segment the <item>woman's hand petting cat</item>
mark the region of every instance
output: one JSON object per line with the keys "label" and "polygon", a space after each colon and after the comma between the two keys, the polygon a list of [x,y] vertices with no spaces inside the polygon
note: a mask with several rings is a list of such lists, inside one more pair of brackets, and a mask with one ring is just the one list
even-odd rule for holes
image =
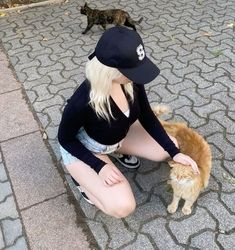
{"label": "woman's hand petting cat", "polygon": [[182,153],[177,153],[179,154],[176,154],[173,158],[174,161],[180,163],[184,165],[190,165],[192,168],[195,174],[200,174],[200,172],[198,168],[197,163],[190,157],[189,156]]}
{"label": "woman's hand petting cat", "polygon": [[101,178],[103,182],[106,186],[111,186],[115,184],[119,183],[124,180],[123,177],[122,173],[118,170],[116,166],[112,164],[107,164],[100,170],[99,175]]}

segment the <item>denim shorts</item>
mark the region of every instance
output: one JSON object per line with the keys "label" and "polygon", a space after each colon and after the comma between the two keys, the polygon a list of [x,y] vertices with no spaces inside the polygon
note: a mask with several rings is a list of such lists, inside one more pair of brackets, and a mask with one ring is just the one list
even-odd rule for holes
{"label": "denim shorts", "polygon": [[[81,128],[80,128],[76,136],[76,139],[80,141],[87,149],[94,153],[105,154],[109,154],[114,152],[121,147],[121,143],[122,141],[112,145],[105,145],[98,142],[93,139],[88,135],[83,127]],[[60,145],[60,150],[63,162],[65,166],[79,160],[79,159],[72,155],[67,151]]]}

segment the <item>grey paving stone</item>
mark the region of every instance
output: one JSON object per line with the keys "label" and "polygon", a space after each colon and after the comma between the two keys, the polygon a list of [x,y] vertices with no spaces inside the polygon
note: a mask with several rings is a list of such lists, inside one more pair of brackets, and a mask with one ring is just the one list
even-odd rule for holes
{"label": "grey paving stone", "polygon": [[25,240],[25,238],[21,237],[19,238],[18,238],[15,244],[11,246],[6,248],[6,250],[27,250],[29,249]]}
{"label": "grey paving stone", "polygon": [[50,138],[52,140],[57,140],[58,132],[58,127],[60,126],[48,126],[45,131],[49,139]]}
{"label": "grey paving stone", "polygon": [[[219,120],[220,124],[224,127],[226,128],[226,132],[229,133],[234,134],[235,132],[234,124],[234,120],[230,119],[231,118],[226,116],[224,111],[218,111],[218,112],[211,114],[210,117],[212,119],[218,119],[219,117],[223,118]],[[217,110],[221,109],[220,110],[225,110],[225,106],[224,104],[224,108],[221,108],[221,104],[219,108],[219,105]]]}
{"label": "grey paving stone", "polygon": [[[16,91],[11,92],[0,96],[0,111],[2,119],[0,121],[1,130],[0,133],[0,141],[6,140],[15,137],[38,130],[38,126],[32,115],[32,114],[29,110],[28,106],[26,105],[25,100],[22,99],[22,95],[20,90],[16,90]],[[21,115],[24,114],[23,116]]]}
{"label": "grey paving stone", "polygon": [[192,238],[190,246],[195,247],[200,249],[213,250],[218,250],[220,249],[218,245],[216,244],[215,240],[215,236],[214,232],[206,231]]}
{"label": "grey paving stone", "polygon": [[10,197],[7,197],[5,201],[1,203],[0,204],[0,220],[5,219],[3,218],[9,217],[15,219],[13,218],[18,218],[18,213],[16,209],[15,200],[14,202],[13,196],[8,196]]}
{"label": "grey paving stone", "polygon": [[143,158],[139,158],[139,159],[141,162],[140,166],[137,171],[137,173],[143,174],[147,173],[146,174],[149,172],[154,171],[158,169],[160,167],[161,163],[158,163],[147,160]]}
{"label": "grey paving stone", "polygon": [[199,208],[197,208],[194,214],[189,217],[184,219],[181,221],[170,221],[169,226],[170,229],[177,239],[179,243],[187,244],[188,242],[189,237],[194,234],[200,230],[205,229],[210,229],[214,230],[216,225],[215,221],[212,218],[205,209]]}
{"label": "grey paving stone", "polygon": [[[203,106],[200,106],[200,102],[199,104],[196,98],[195,99],[195,106],[197,107],[193,107],[193,111],[199,115],[201,117],[207,118],[210,116],[211,119],[209,120],[216,120],[220,117],[224,117],[224,112],[222,111],[223,115],[221,116],[219,115],[217,111],[219,110],[225,110],[226,108],[225,104],[221,103],[220,101],[214,100],[211,101],[210,99],[207,100],[207,104],[206,102]],[[223,125],[221,122],[220,124],[223,126]]]}
{"label": "grey paving stone", "polygon": [[234,228],[235,222],[235,215],[230,213],[223,205],[218,199],[218,194],[213,192],[211,192],[198,199],[198,204],[208,209],[218,221],[219,223],[219,229],[221,230],[228,231]]}
{"label": "grey paving stone", "polygon": [[[208,135],[211,135],[212,131],[215,132],[220,132],[226,129],[222,127],[218,122],[219,121],[213,120],[208,120],[207,124],[204,125],[196,128],[196,131],[200,134],[205,138],[207,138]],[[202,112],[204,112],[203,110]],[[194,109],[195,111],[195,108]],[[204,108],[203,109],[204,111]]]}
{"label": "grey paving stone", "polygon": [[230,234],[232,235],[227,235],[221,234],[218,236],[218,240],[221,245],[222,245],[224,249],[234,249],[235,247],[235,233]]}
{"label": "grey paving stone", "polygon": [[8,181],[7,180],[7,176],[3,163],[0,163],[0,182]]}
{"label": "grey paving stone", "polygon": [[100,214],[96,217],[96,221],[101,222],[106,226],[106,228],[111,236],[111,238],[109,242],[108,247],[112,249],[118,248],[132,241],[135,237],[135,233],[131,231],[128,230],[122,220],[113,218],[109,216],[104,214],[105,213],[100,212]]}
{"label": "grey paving stone", "polygon": [[43,201],[46,199],[53,197],[65,192],[64,185],[61,178],[52,161],[51,156],[45,146],[40,133],[37,132],[32,134],[27,135],[2,143],[2,149],[13,187],[14,191],[16,195],[18,204],[21,209]]}
{"label": "grey paving stone", "polygon": [[224,160],[223,163],[224,168],[230,172],[234,177],[235,175],[235,170],[233,166],[234,166],[233,161],[228,161]]}
{"label": "grey paving stone", "polygon": [[12,190],[11,187],[10,182],[6,182],[2,183],[0,181],[0,203],[8,196],[12,194]]}
{"label": "grey paving stone", "polygon": [[[221,160],[213,160],[212,165],[211,173],[215,178],[218,183],[220,183],[221,187],[222,187],[222,191],[228,192],[235,191],[235,187],[228,178],[224,177],[226,176],[230,176],[229,172],[225,170],[227,169],[225,168],[223,168],[223,162],[222,164]],[[223,154],[219,157],[222,158],[223,158]],[[217,156],[215,153],[213,154]]]}
{"label": "grey paving stone", "polygon": [[138,231],[141,225],[146,221],[152,220],[159,216],[166,216],[167,212],[166,213],[166,208],[158,197],[152,196],[151,200],[140,206],[136,208],[135,212],[131,215],[125,218],[125,220],[130,228],[135,231]]}
{"label": "grey paving stone", "polygon": [[[188,238],[192,235],[191,243],[204,246],[204,238],[214,239],[215,234],[213,220],[209,214],[216,217],[220,224],[224,216],[231,219],[232,213],[228,214],[227,207],[234,211],[232,201],[235,188],[223,178],[223,172],[235,176],[233,165],[235,140],[233,122],[235,118],[234,70],[235,65],[233,61],[234,55],[232,27],[227,27],[229,21],[233,20],[234,4],[232,0],[227,0],[222,5],[220,1],[196,1],[192,0],[184,1],[129,1],[126,7],[126,1],[112,0],[107,1],[101,0],[91,4],[100,8],[115,7],[123,7],[136,19],[143,15],[144,20],[137,28],[144,40],[147,53],[161,70],[161,74],[151,83],[147,87],[149,100],[153,103],[164,103],[169,105],[173,112],[168,118],[186,122],[202,134],[210,143],[213,155],[212,177],[209,186],[204,192],[214,190],[216,194],[222,192],[220,196],[214,195],[209,197],[207,193],[202,193],[199,199],[205,199],[206,206],[209,212],[197,207],[192,216],[184,218],[180,210],[174,215],[165,217],[167,220],[154,216],[154,208],[156,204],[152,203],[150,223],[157,219],[163,220],[162,225],[163,231],[162,238],[169,236],[171,240],[165,242],[174,244],[176,239],[186,242]],[[48,127],[49,142],[56,154],[56,158],[60,161],[60,155],[55,137],[60,113],[65,102],[84,78],[84,69],[87,56],[93,49],[96,43],[103,32],[97,25],[86,35],[81,35],[81,31],[86,27],[86,17],[79,14],[77,0],[72,0],[65,4],[28,10],[21,13],[19,18],[19,13],[12,14],[6,18],[1,18],[0,27],[0,38],[19,79],[22,83],[44,127]],[[154,193],[163,201],[165,206],[170,202],[172,193],[167,192],[165,182],[169,173],[162,167],[154,169],[154,165],[144,161],[140,169],[134,174],[125,173],[130,181],[138,203],[142,208],[149,203],[147,198]],[[83,211],[93,225],[91,229],[95,235],[99,235],[99,231],[107,230],[103,240],[98,241],[103,248],[110,248],[109,243],[115,244],[122,237],[119,231],[117,236],[110,222],[106,224],[106,220],[97,222],[96,218],[99,213],[96,209],[89,209],[83,200],[80,200]],[[156,245],[164,250],[165,245],[157,241],[163,240],[155,237],[153,232],[160,231],[158,226],[150,228],[147,236],[136,233],[135,237],[127,243],[126,247],[138,248],[138,242],[151,239],[151,244],[156,240]],[[219,237],[221,244],[225,249],[230,248],[230,236],[227,245],[223,236]],[[144,209],[142,218],[138,217],[135,222],[137,229],[144,219]],[[179,233],[175,229],[174,234],[169,234],[172,225],[177,225]],[[210,211],[208,200],[217,207]],[[213,231],[208,231],[205,226],[206,222]],[[210,241],[207,248],[213,247],[214,242]],[[219,56],[214,55],[217,50],[223,53]],[[200,221],[205,216],[205,225]],[[202,32],[211,32],[210,36]],[[45,99],[52,94],[52,99]],[[184,224],[188,230],[184,231]],[[225,217],[224,224],[228,223]],[[43,41],[43,36],[48,39]],[[77,194],[76,198],[81,199]]]}
{"label": "grey paving stone", "polygon": [[[51,122],[50,125],[50,126],[54,126],[54,127],[59,125],[61,118],[61,106],[57,105],[55,106],[49,107],[44,110],[44,114],[45,112],[49,118],[50,117]],[[57,129],[53,129],[56,131],[57,131]]]}
{"label": "grey paving stone", "polygon": [[[234,99],[235,99],[233,91],[231,94],[230,91],[221,91],[223,92],[218,92],[213,95],[213,98],[216,99],[220,100],[223,103],[227,105],[229,110],[233,110],[233,111],[235,110],[235,106]],[[228,79],[227,78],[223,78],[219,77],[221,78],[217,78],[217,81],[222,83],[223,85],[227,86],[227,88],[231,87],[227,84],[225,83],[228,83]],[[229,82],[230,84],[230,81]]]}
{"label": "grey paving stone", "polygon": [[75,196],[78,201],[79,199],[79,204],[83,211],[86,217],[87,218],[92,220],[93,218],[94,220],[97,213],[97,211],[99,211],[96,207],[91,205],[82,198],[80,193],[75,187],[73,190]]}
{"label": "grey paving stone", "polygon": [[234,214],[235,212],[235,201],[234,203],[235,199],[235,193],[228,194],[224,193],[221,194],[221,199],[228,207]]}
{"label": "grey paving stone", "polygon": [[35,110],[35,111],[40,113],[41,112],[46,108],[48,108],[52,106],[58,105],[62,105],[63,103],[63,99],[59,96],[54,96],[50,98],[50,99],[42,101],[43,102],[35,102],[34,106]]}
{"label": "grey paving stone", "polygon": [[185,106],[175,110],[176,117],[178,115],[184,117],[189,125],[192,128],[201,126],[207,123],[205,119],[199,116],[194,112],[190,106]]}
{"label": "grey paving stone", "polygon": [[163,250],[166,249],[184,249],[184,248],[176,244],[169,233],[166,228],[166,223],[167,223],[166,219],[162,218],[158,218],[153,220],[152,221],[147,223],[142,227],[141,232],[147,233],[147,234],[151,236],[158,248]]}
{"label": "grey paving stone", "polygon": [[2,221],[2,225],[4,237],[5,237],[6,243],[7,246],[12,245],[17,238],[22,235],[22,227],[20,219],[18,219],[12,220],[6,219]]}
{"label": "grey paving stone", "polygon": [[221,133],[216,133],[212,135],[207,137],[207,141],[212,144],[213,142],[214,146],[215,146],[220,149],[221,152],[223,152],[224,158],[224,159],[228,160],[232,160],[234,159],[234,155],[233,150],[234,146],[229,143],[224,137]]}
{"label": "grey paving stone", "polygon": [[148,250],[152,250],[156,249],[154,247],[149,240],[145,235],[139,234],[135,242],[127,246],[122,248],[124,250],[131,250],[135,249]]}
{"label": "grey paving stone", "polygon": [[31,91],[29,90],[27,94],[29,99],[31,103],[34,103],[37,98],[37,95],[35,91]]}
{"label": "grey paving stone", "polygon": [[130,176],[128,172],[127,172],[123,174],[125,175],[125,176],[129,182],[133,193],[136,201],[137,206],[141,204],[144,204],[147,200],[149,196],[149,194],[144,192],[141,192],[137,186],[135,182],[134,183],[132,177],[128,177]]}
{"label": "grey paving stone", "polygon": [[45,249],[56,249],[60,250],[65,249],[77,249],[82,250],[89,249],[87,239],[79,225],[76,225],[76,216],[73,205],[69,205],[67,201],[67,195],[61,195],[54,199],[51,199],[45,202],[36,205],[28,209],[22,211],[22,218],[27,234],[30,246],[32,250]]}
{"label": "grey paving stone", "polygon": [[6,246],[5,245],[3,238],[3,234],[0,228],[0,249],[2,249]]}
{"label": "grey paving stone", "polygon": [[158,183],[166,181],[169,177],[169,168],[168,164],[164,163],[162,163],[160,168],[159,169],[157,162],[156,164],[156,170],[151,171],[146,174],[137,174],[137,176],[135,178],[136,181],[144,191],[149,191]]}
{"label": "grey paving stone", "polygon": [[0,90],[0,94],[5,93],[9,91],[15,90],[20,88],[20,84],[13,76],[11,72],[10,68],[8,68],[9,63],[8,62],[6,55],[0,50],[0,73],[1,71],[0,80],[0,84],[1,86]]}
{"label": "grey paving stone", "polygon": [[47,90],[48,84],[41,84],[40,86],[36,86],[31,89],[36,92],[38,96],[37,100],[35,101],[40,102],[41,102],[45,100],[51,99],[53,96],[50,92],[49,94],[48,88]]}
{"label": "grey paving stone", "polygon": [[[209,181],[207,188],[202,191],[203,192],[201,193],[206,192],[209,190],[216,191],[218,192],[220,190],[219,185],[215,178],[212,176],[210,176]],[[213,168],[213,163],[212,166]]]}
{"label": "grey paving stone", "polygon": [[40,123],[41,123],[43,128],[47,127],[50,122],[50,118],[49,118],[48,114],[38,113],[38,117],[40,121]]}
{"label": "grey paving stone", "polygon": [[87,223],[89,227],[93,233],[93,234],[95,238],[98,243],[99,247],[102,249],[107,249],[106,246],[107,246],[109,241],[109,237],[107,233],[104,229],[104,227],[102,223],[95,221],[87,220]]}

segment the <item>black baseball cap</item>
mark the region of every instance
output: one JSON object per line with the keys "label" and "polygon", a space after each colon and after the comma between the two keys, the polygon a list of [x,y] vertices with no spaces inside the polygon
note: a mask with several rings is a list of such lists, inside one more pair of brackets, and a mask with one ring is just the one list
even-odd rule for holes
{"label": "black baseball cap", "polygon": [[105,31],[99,40],[96,46],[95,50],[89,57],[91,60],[95,55],[99,61],[103,64],[107,66],[116,68],[125,76],[132,81],[137,84],[144,84],[148,83],[157,77],[160,72],[159,68],[149,59],[147,57],[145,51],[143,42],[139,34],[135,31],[122,26],[116,26]]}

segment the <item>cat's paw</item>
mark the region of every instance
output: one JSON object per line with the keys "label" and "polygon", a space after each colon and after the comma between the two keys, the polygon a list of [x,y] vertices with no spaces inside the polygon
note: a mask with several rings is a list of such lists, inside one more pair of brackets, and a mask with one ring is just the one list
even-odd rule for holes
{"label": "cat's paw", "polygon": [[188,207],[184,207],[183,206],[182,211],[184,215],[188,215],[191,214],[192,210],[192,209]]}
{"label": "cat's paw", "polygon": [[168,204],[167,211],[172,214],[176,212],[177,208],[174,204],[170,204],[169,206]]}

